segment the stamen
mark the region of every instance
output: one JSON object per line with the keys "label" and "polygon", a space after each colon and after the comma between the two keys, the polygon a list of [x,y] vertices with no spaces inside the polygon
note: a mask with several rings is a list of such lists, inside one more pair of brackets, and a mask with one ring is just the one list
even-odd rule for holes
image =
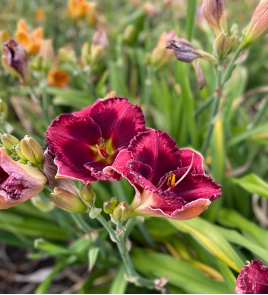
{"label": "stamen", "polygon": [[[193,164],[194,156],[194,152],[192,155],[192,160],[190,165],[187,170],[181,178],[175,183],[174,187],[180,183],[187,175],[191,169]],[[173,187],[171,187],[167,190],[169,190]]]}
{"label": "stamen", "polygon": [[171,172],[169,172],[167,179],[167,185],[170,186],[174,186],[176,178],[175,174],[174,174]]}
{"label": "stamen", "polygon": [[97,151],[101,158],[105,159],[110,155],[107,152],[105,143],[105,139],[104,138],[100,138],[101,143],[100,146],[97,144],[96,145]]}

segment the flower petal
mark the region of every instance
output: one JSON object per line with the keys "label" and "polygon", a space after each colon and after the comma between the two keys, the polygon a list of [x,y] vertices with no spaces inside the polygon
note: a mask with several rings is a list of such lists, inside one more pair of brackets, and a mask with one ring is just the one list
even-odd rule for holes
{"label": "flower petal", "polygon": [[[39,170],[33,167],[21,164],[11,159],[6,152],[5,148],[1,148],[0,151],[0,209],[7,209],[15,206],[21,203],[26,201],[37,194],[44,189],[47,179],[43,173]],[[19,197],[17,198],[10,197],[9,190],[14,191],[14,193],[18,193]]]}
{"label": "flower petal", "polygon": [[138,134],[131,142],[128,149],[132,154],[134,159],[148,165],[152,168],[152,172],[149,179],[155,186],[157,186],[162,176],[170,171],[177,169],[180,163],[180,153],[175,141],[166,133],[162,131],[150,129],[146,129],[146,131]]}
{"label": "flower petal", "polygon": [[79,171],[84,171],[85,169],[84,165],[85,163],[94,161],[97,157],[99,155],[90,148],[95,146],[99,141],[102,136],[101,131],[98,125],[89,117],[76,117],[71,114],[63,114],[53,121],[49,127],[46,133],[46,141],[49,147],[50,152],[55,155],[59,159],[63,161],[73,169]]}
{"label": "flower petal", "polygon": [[[188,173],[181,182],[176,185],[173,191],[178,196],[182,198],[188,203],[195,200],[200,199],[208,199],[211,201],[217,200],[216,199],[221,196],[221,186],[215,182],[212,178],[204,174],[196,174]],[[184,175],[186,168],[178,170],[175,174],[177,180]]]}
{"label": "flower petal", "polygon": [[86,169],[83,170],[85,171],[78,171],[73,169],[64,162],[59,159],[56,157],[54,160],[54,161],[58,168],[58,171],[56,175],[56,179],[62,179],[60,178],[71,180],[76,180],[83,181],[84,184],[89,184],[87,183],[91,182],[98,180],[93,176],[92,176],[90,171]]}
{"label": "flower petal", "polygon": [[185,220],[193,218],[198,216],[209,206],[211,202],[207,199],[199,199],[185,205],[181,208],[174,211],[171,211],[163,210],[159,208],[153,208],[147,205],[142,205],[136,208],[132,215],[145,215],[157,217],[162,217],[169,218],[177,220]]}
{"label": "flower petal", "polygon": [[194,154],[193,162],[192,166],[195,170],[195,173],[198,174],[202,174],[204,173],[203,164],[203,159],[202,155],[192,150],[187,148],[182,148],[184,149],[180,149],[181,167],[187,167],[191,165],[193,154]]}
{"label": "flower petal", "polygon": [[261,261],[254,259],[250,263],[242,268],[240,273],[238,277],[237,276],[237,281],[235,289],[235,294],[268,294],[268,267],[263,265]]}
{"label": "flower petal", "polygon": [[128,146],[130,141],[139,131],[143,131],[145,128],[145,122],[143,114],[141,108],[128,102],[126,98],[113,97],[113,98],[106,99],[94,104],[89,113],[89,116],[99,125],[102,132],[103,137],[105,140],[112,139],[112,142],[114,150],[120,148]]}
{"label": "flower petal", "polygon": [[103,99],[98,99],[94,104],[90,105],[87,107],[81,110],[82,111],[73,112],[73,116],[74,115],[77,117],[88,116],[89,114],[89,113],[94,106],[99,103],[103,101]]}

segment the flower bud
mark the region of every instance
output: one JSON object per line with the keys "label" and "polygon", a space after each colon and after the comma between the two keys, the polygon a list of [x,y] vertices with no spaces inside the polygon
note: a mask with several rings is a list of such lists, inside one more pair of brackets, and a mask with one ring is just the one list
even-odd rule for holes
{"label": "flower bud", "polygon": [[99,45],[92,45],[91,50],[91,58],[92,62],[96,63],[100,60],[101,60],[105,53],[105,51],[103,47]]}
{"label": "flower bud", "polygon": [[88,185],[84,185],[81,187],[80,194],[83,199],[88,202],[93,202],[91,201],[95,202],[96,196],[96,195],[91,185],[89,183]]}
{"label": "flower bud", "polygon": [[214,45],[214,49],[217,55],[219,60],[222,60],[226,58],[226,57],[230,51],[232,44],[232,40],[228,35],[227,33],[223,32],[221,32],[217,37],[215,40]]}
{"label": "flower bud", "polygon": [[37,56],[41,61],[41,69],[45,70],[49,69],[53,61],[54,55],[54,51],[51,38],[46,40],[42,40],[38,56]]}
{"label": "flower bud", "polygon": [[3,30],[1,30],[0,33],[0,44],[2,47],[3,43],[7,42],[10,38],[10,37],[7,31]]}
{"label": "flower bud", "polygon": [[26,135],[21,141],[20,145],[21,151],[25,158],[33,164],[38,165],[38,164],[42,164],[43,160],[43,153],[42,148],[38,142],[34,139],[33,138]]}
{"label": "flower bud", "polygon": [[54,188],[54,193],[51,193],[50,196],[51,199],[57,206],[66,211],[74,213],[84,213],[86,212],[88,208],[78,196],[64,189],[57,187]]}
{"label": "flower bud", "polygon": [[105,99],[110,98],[116,97],[117,96],[115,91],[110,91],[105,97]]}
{"label": "flower bud", "polygon": [[5,148],[1,148],[0,151],[0,209],[7,209],[14,206],[26,201],[30,198],[34,196],[43,190],[46,184],[47,179],[42,172],[35,168],[25,165],[23,165],[13,160],[9,157]]}
{"label": "flower bud", "polygon": [[69,64],[76,63],[77,61],[76,55],[74,50],[72,50],[64,48],[60,48],[58,51],[59,64],[60,63],[65,63]]}
{"label": "flower bud", "polygon": [[210,63],[215,64],[217,63],[217,60],[211,55],[205,52],[198,49],[191,43],[187,40],[183,38],[178,38],[171,40],[166,48],[169,49],[173,49],[175,55],[177,59],[184,62],[189,63],[193,62],[195,59],[199,58],[203,58],[209,61]]}
{"label": "flower bud", "polygon": [[132,44],[132,43],[135,39],[136,34],[135,29],[136,28],[132,25],[128,25],[125,29],[123,34],[123,38],[122,39],[124,43],[128,44]]}
{"label": "flower bud", "polygon": [[200,65],[198,61],[196,62],[193,63],[193,64],[195,71],[199,87],[200,91],[201,90],[205,87],[206,83],[206,81],[205,76]]}
{"label": "flower bud", "polygon": [[116,208],[120,201],[118,198],[114,197],[109,201],[104,203],[103,205],[103,209],[106,214],[112,214],[115,208]]}
{"label": "flower bud", "polygon": [[26,160],[28,159],[23,155],[23,154],[21,150],[21,148],[20,144],[16,144],[18,145],[13,146],[14,150],[14,154],[15,152],[21,159]]}
{"label": "flower bud", "polygon": [[5,134],[5,132],[2,136],[1,134],[1,140],[3,144],[6,149],[10,150],[12,147],[13,146],[19,143],[19,140],[15,137],[9,134]]}
{"label": "flower bud", "polygon": [[260,40],[268,33],[268,0],[262,0],[256,8],[252,16],[250,23],[247,27],[244,32],[244,38],[241,45],[241,48],[247,48],[258,42]]}
{"label": "flower bud", "polygon": [[12,38],[9,41],[5,43],[3,48],[2,63],[4,67],[11,75],[18,76],[22,82],[29,86],[31,79],[31,78],[28,65],[28,54],[24,47],[15,42]]}
{"label": "flower bud", "polygon": [[103,48],[106,49],[108,47],[109,43],[107,35],[105,31],[98,31],[94,33],[92,40],[92,44],[95,46],[99,45]]}
{"label": "flower bud", "polygon": [[203,0],[202,8],[202,12],[203,16],[211,26],[214,30],[217,36],[223,29],[223,25],[224,19],[223,15],[225,7],[225,0]]}
{"label": "flower bud", "polygon": [[86,65],[90,64],[91,58],[91,49],[89,44],[87,43],[85,43],[82,47],[81,53],[81,57],[84,64]]}
{"label": "flower bud", "polygon": [[8,113],[8,109],[6,104],[1,98],[0,101],[0,122],[5,120],[5,117],[6,119]]}
{"label": "flower bud", "polygon": [[116,220],[124,221],[125,220],[130,216],[131,212],[131,211],[128,205],[125,201],[121,202],[120,202],[118,206],[114,209],[113,214],[113,218]]}

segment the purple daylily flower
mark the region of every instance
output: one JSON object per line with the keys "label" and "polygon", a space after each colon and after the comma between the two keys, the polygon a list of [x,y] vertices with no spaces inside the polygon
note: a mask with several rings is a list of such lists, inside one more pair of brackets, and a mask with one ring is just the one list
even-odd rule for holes
{"label": "purple daylily flower", "polygon": [[235,294],[268,294],[268,266],[264,266],[260,260],[254,259],[247,265],[242,268],[240,274],[238,275],[235,290]]}
{"label": "purple daylily flower", "polygon": [[180,220],[190,219],[199,215],[215,200],[221,195],[221,186],[210,177],[205,174],[202,166],[203,162],[202,156],[190,149],[178,149],[176,143],[167,133],[150,129],[146,129],[146,131],[138,134],[131,142],[127,149],[121,150],[112,166],[104,168],[104,172],[108,174],[116,172],[127,178],[134,187],[136,192],[134,199],[131,205],[132,216],[139,215],[146,215],[170,218]]}
{"label": "purple daylily flower", "polygon": [[21,164],[11,159],[6,152],[5,148],[0,148],[0,209],[7,209],[14,206],[26,201],[30,198],[34,196],[44,189],[47,182],[47,179],[41,171],[33,167]]}
{"label": "purple daylily flower", "polygon": [[46,133],[46,141],[50,152],[56,157],[54,161],[58,168],[57,178],[61,178],[81,180],[86,184],[93,181],[100,180],[105,180],[114,178],[119,180],[121,176],[116,173],[108,177],[103,173],[103,169],[107,166],[112,165],[119,151],[127,147],[131,139],[139,132],[145,130],[145,120],[141,109],[138,105],[133,105],[125,98],[114,97],[105,100],[99,99],[92,105],[79,112],[71,114],[62,114],[51,123]]}

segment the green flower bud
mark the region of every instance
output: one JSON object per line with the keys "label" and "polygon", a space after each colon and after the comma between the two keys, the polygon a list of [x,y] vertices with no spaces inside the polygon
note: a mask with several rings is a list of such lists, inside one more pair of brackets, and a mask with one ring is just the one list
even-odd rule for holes
{"label": "green flower bud", "polygon": [[84,213],[86,212],[88,208],[78,196],[66,190],[56,187],[54,188],[54,193],[51,193],[50,196],[51,199],[57,206],[66,211],[74,213]]}
{"label": "green flower bud", "polygon": [[123,35],[123,42],[125,42],[127,44],[132,44],[132,43],[135,39],[136,35],[135,28],[133,25],[128,25],[125,29]]}
{"label": "green flower bud", "polygon": [[9,134],[5,134],[5,133],[1,136],[1,140],[5,148],[9,150],[11,149],[13,145],[15,145],[19,143],[19,140],[15,137]]}
{"label": "green flower bud", "polygon": [[93,202],[91,201],[95,202],[96,196],[96,195],[91,185],[89,184],[85,186],[85,185],[82,186],[80,192],[81,196],[84,200],[88,202]]}
{"label": "green flower bud", "polygon": [[214,45],[214,49],[217,55],[219,60],[224,60],[230,51],[232,45],[232,41],[228,34],[224,32],[221,32],[217,37],[215,40]]}
{"label": "green flower bud", "polygon": [[21,159],[26,160],[28,159],[23,155],[23,154],[21,150],[20,144],[19,144],[15,146],[13,146],[14,150],[14,154],[15,152]]}
{"label": "green flower bud", "polygon": [[43,153],[42,148],[38,142],[34,139],[33,138],[26,135],[22,140],[20,144],[21,151],[24,156],[28,160],[33,164],[37,165],[42,163],[43,161]]}
{"label": "green flower bud", "polygon": [[84,64],[86,65],[90,64],[91,58],[91,49],[89,44],[87,43],[85,43],[82,47],[81,53],[81,57]]}
{"label": "green flower bud", "polygon": [[118,198],[114,197],[108,202],[105,202],[103,205],[103,209],[106,214],[112,214],[117,205],[119,204],[120,200]]}
{"label": "green flower bud", "polygon": [[125,220],[130,216],[131,212],[131,211],[127,203],[123,201],[124,202],[120,202],[118,206],[114,209],[113,214],[113,218],[116,220],[124,221]]}

